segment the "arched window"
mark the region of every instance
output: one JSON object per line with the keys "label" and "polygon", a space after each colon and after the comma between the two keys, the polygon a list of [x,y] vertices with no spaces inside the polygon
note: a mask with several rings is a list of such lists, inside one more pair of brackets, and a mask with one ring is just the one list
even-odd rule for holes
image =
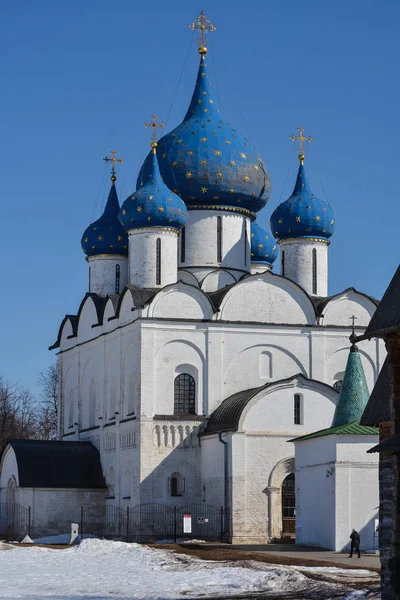
{"label": "arched window", "polygon": [[184,263],[185,261],[185,227],[183,227],[181,231],[181,263]]}
{"label": "arched window", "polygon": [[171,475],[170,482],[170,495],[173,496],[182,496],[184,491],[184,484],[185,480],[182,477],[180,473],[175,472]]}
{"label": "arched window", "polygon": [[176,376],[174,384],[174,414],[184,414],[186,413],[195,414],[195,379],[190,375],[186,373]]}
{"label": "arched window", "polygon": [[281,255],[281,275],[284,276],[285,276],[285,252],[286,251],[282,250]]}
{"label": "arched window", "polygon": [[120,266],[118,263],[115,268],[115,293],[118,294],[120,293]]}
{"label": "arched window", "polygon": [[217,262],[220,263],[222,262],[222,217],[218,215],[217,220]]}
{"label": "arched window", "polygon": [[156,244],[156,285],[161,285],[161,239],[157,237]]}
{"label": "arched window", "polygon": [[313,248],[312,253],[312,286],[313,294],[316,295],[317,293],[317,252],[315,248]]}

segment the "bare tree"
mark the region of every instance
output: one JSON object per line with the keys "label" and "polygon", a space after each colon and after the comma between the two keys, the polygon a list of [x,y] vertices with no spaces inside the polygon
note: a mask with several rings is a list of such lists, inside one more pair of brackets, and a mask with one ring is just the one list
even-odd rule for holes
{"label": "bare tree", "polygon": [[41,396],[39,400],[39,404],[37,414],[38,426],[35,438],[46,440],[56,439],[57,432],[58,400],[58,394],[59,390],[58,379],[57,364],[52,364],[44,371],[40,372],[39,376],[38,383],[41,388]]}
{"label": "bare tree", "polygon": [[2,376],[0,376],[0,452],[4,449],[8,439],[16,438],[19,439],[26,439],[32,437],[36,437],[37,425],[37,421],[35,411],[35,405],[33,396],[29,391],[25,390],[18,385],[10,383]]}

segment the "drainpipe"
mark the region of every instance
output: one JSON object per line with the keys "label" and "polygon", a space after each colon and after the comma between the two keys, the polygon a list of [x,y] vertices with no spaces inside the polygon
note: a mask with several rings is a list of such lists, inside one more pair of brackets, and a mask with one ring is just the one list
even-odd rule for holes
{"label": "drainpipe", "polygon": [[228,497],[228,443],[222,439],[222,432],[219,432],[218,437],[219,435],[219,440],[224,446],[224,505],[225,519],[225,523],[227,523]]}

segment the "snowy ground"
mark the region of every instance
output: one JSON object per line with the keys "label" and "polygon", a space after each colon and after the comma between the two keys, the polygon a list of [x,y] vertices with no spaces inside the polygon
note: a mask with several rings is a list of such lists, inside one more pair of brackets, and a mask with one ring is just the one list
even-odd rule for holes
{"label": "snowy ground", "polygon": [[83,540],[80,545],[63,550],[34,547],[16,547],[0,543],[0,576],[0,599],[15,600],[87,600],[126,599],[155,600],[193,598],[219,598],[232,599],[236,597],[258,598],[325,599],[345,598],[349,600],[378,599],[377,595],[367,591],[378,584],[377,575],[365,570],[352,570],[325,568],[282,567],[253,561],[233,562],[213,562],[138,545],[94,539]]}

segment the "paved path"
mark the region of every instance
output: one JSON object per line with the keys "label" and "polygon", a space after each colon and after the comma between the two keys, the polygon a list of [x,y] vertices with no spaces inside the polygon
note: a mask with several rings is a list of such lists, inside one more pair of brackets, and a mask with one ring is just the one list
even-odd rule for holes
{"label": "paved path", "polygon": [[224,548],[235,550],[235,549],[250,552],[258,552],[278,556],[283,555],[288,558],[292,557],[301,560],[302,558],[337,564],[338,567],[343,566],[356,568],[371,568],[380,569],[379,555],[368,554],[364,555],[359,559],[353,555],[352,559],[348,558],[348,553],[340,553],[311,547],[292,544],[245,545],[217,544],[219,545],[204,544],[204,546],[221,549]]}

